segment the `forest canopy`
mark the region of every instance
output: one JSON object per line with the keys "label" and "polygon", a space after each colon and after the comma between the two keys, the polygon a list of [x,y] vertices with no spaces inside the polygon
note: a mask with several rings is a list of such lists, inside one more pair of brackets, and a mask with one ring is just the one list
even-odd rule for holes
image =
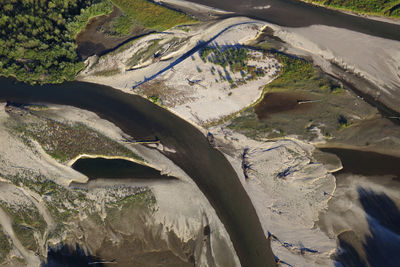
{"label": "forest canopy", "polygon": [[172,10],[147,0],[0,0],[0,76],[14,77],[21,81],[32,83],[56,83],[74,79],[76,75],[84,66],[77,53],[77,45],[74,38],[84,28],[91,17],[112,13],[114,3],[124,12],[121,18],[125,18],[123,25],[118,25],[119,35],[128,34],[136,24],[144,27],[161,31],[183,23],[194,23],[193,19],[183,13]]}
{"label": "forest canopy", "polygon": [[0,75],[8,77],[11,76],[15,77],[19,80],[31,83],[55,83],[73,79],[78,71],[82,69],[84,64],[80,61],[76,51],[77,46],[73,37],[74,33],[69,29],[68,25],[74,23],[77,16],[89,6],[96,4],[100,0],[0,0]]}

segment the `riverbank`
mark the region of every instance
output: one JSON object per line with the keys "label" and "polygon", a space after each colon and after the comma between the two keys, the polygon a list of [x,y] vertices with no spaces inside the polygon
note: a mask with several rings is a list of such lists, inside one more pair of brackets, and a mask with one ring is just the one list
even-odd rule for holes
{"label": "riverbank", "polygon": [[[175,98],[183,94],[173,90],[176,84],[201,91],[204,69],[211,68],[203,63],[199,58],[186,56],[168,71],[155,71],[148,73],[143,77],[153,77],[154,72],[157,76],[133,90],[151,98],[184,119],[197,126],[205,134],[208,130],[213,134],[216,141],[216,147],[223,152],[234,168],[255,207],[263,228],[264,232],[270,232],[279,238],[280,242],[275,239],[272,243],[275,255],[290,264],[301,262],[301,266],[318,266],[317,262],[323,262],[324,267],[334,263],[329,259],[336,251],[335,238],[329,238],[319,229],[314,228],[315,222],[319,220],[319,213],[328,208],[328,203],[336,189],[335,178],[329,173],[341,170],[341,165],[337,163],[320,164],[312,155],[313,145],[329,142],[331,138],[328,131],[321,132],[326,123],[310,123],[304,130],[310,128],[313,135],[317,134],[317,139],[312,140],[312,144],[303,143],[295,136],[286,139],[282,137],[273,141],[271,139],[255,141],[240,135],[220,126],[213,127],[206,130],[200,127],[204,122],[205,116],[198,113],[194,115],[190,112],[174,109],[175,103],[168,102],[168,96]],[[340,85],[325,82],[329,97],[337,99],[332,104],[336,111],[338,102],[348,103],[349,113],[349,125],[354,121],[370,120],[377,111],[367,105],[353,94],[342,89]],[[341,130],[337,121],[343,109],[332,120],[332,130],[351,135],[352,129],[357,129],[357,122],[345,130]],[[203,107],[206,112],[213,110],[212,115],[216,116],[222,105],[227,104],[226,100],[222,98],[220,104],[209,108]],[[197,101],[197,96],[193,99],[182,97],[181,106],[192,110],[191,105]],[[307,49],[301,49],[288,48],[290,44],[298,42],[303,44],[301,39],[295,39],[286,46],[287,51],[293,51],[297,54],[304,54]],[[259,32],[271,24],[260,23],[258,35],[253,33],[253,38],[247,38],[246,43],[254,40],[263,35]],[[313,95],[313,99],[319,100],[312,106],[321,108],[326,107],[325,100],[319,103],[324,96]],[[299,257],[296,253],[302,250],[303,246],[318,253],[310,253],[303,257]],[[237,33],[232,39],[228,31],[216,39],[222,37],[228,43],[241,35]],[[247,147],[253,152],[244,163],[240,156]],[[111,82],[121,82],[119,75],[101,79]],[[145,69],[150,70],[146,64],[131,71],[139,73]],[[181,74],[186,72],[199,74],[189,77],[189,83]],[[217,83],[210,86],[204,86],[204,90],[218,87]],[[267,151],[275,151],[276,146],[281,154],[279,156]],[[291,250],[284,246],[282,242],[291,243]],[[283,158],[288,162],[274,162],[274,160]],[[256,99],[249,100],[244,107],[252,104]],[[357,105],[357,113],[353,109],[351,104]],[[307,157],[307,161],[301,161],[299,157]],[[302,99],[310,100],[309,95],[305,95]],[[248,29],[246,25],[237,27]],[[318,115],[322,115],[317,110],[313,110]],[[220,140],[230,140],[231,144]],[[252,166],[243,170],[243,166]],[[296,151],[291,154],[286,151]],[[329,69],[329,65],[323,66]],[[319,94],[322,89],[318,88]],[[269,170],[264,169],[267,165]]]}
{"label": "riverbank", "polygon": [[[388,6],[385,11],[384,9],[380,12],[364,10],[356,7],[350,8],[352,7],[349,7],[331,4],[325,4],[320,2],[322,1],[308,0],[299,0],[305,3],[329,9],[336,10],[352,15],[365,17],[369,19],[388,22],[393,23],[400,23],[400,15],[394,16],[390,16],[390,14],[387,14],[389,9],[390,10],[394,10],[390,12],[392,13],[395,9],[392,8],[399,4],[394,2],[393,1],[393,6]],[[362,7],[362,2],[361,5]]]}
{"label": "riverbank", "polygon": [[[125,146],[141,156],[147,165],[156,166],[162,173],[181,179],[166,183],[121,181],[115,184],[110,180],[98,183],[91,181],[83,192],[78,185],[84,186],[87,178],[68,167],[71,162],[63,164],[51,158],[40,145],[32,147],[7,133],[11,130],[3,125],[10,120],[15,123],[16,118],[5,112],[4,103],[0,110],[0,129],[3,140],[8,146],[2,147],[0,172],[8,187],[1,183],[2,197],[0,201],[3,209],[7,210],[7,216],[0,218],[0,223],[3,228],[8,226],[3,222],[10,220],[14,221],[13,228],[17,233],[13,241],[22,241],[20,248],[25,248],[29,252],[36,249],[35,235],[40,236],[38,245],[40,249],[35,256],[36,263],[46,259],[47,248],[56,244],[77,244],[94,255],[107,259],[111,257],[110,252],[128,250],[136,255],[138,265],[149,253],[154,256],[154,265],[162,258],[172,263],[189,265],[192,260],[198,263],[207,262],[219,266],[239,266],[239,262],[228,234],[204,195],[199,191],[193,181],[176,165],[157,150],[141,145],[126,144]],[[53,120],[78,122],[88,126],[111,139],[122,144],[121,140],[127,136],[115,125],[99,117],[94,113],[67,106],[47,104],[46,108],[35,111],[36,116]],[[40,229],[47,229],[45,234],[37,233],[34,225],[29,231],[18,228],[18,206],[23,204],[26,214],[34,214],[40,223]],[[34,264],[29,253],[21,254],[14,250],[10,255],[5,254],[5,260],[12,263],[18,257],[29,265]],[[38,212],[23,193],[33,194],[40,205]],[[120,263],[130,262],[125,253],[117,253],[112,256]],[[39,218],[43,216],[46,220],[50,216],[54,222],[46,228],[46,224]],[[101,224],[108,223],[113,229],[113,237]],[[132,245],[132,242],[143,242],[140,250]],[[133,213],[142,219],[132,219],[128,214]],[[205,233],[203,228],[211,228],[213,233]],[[112,239],[118,243],[109,244],[107,240]],[[148,233],[145,237],[139,228]],[[26,221],[25,226],[35,222]],[[22,113],[16,116],[29,117]],[[5,194],[11,188],[12,193]],[[23,240],[21,234],[27,234]],[[13,234],[9,230],[5,234]],[[121,220],[115,220],[119,215]],[[138,159],[129,159],[135,162]],[[72,183],[73,187],[67,187]]]}

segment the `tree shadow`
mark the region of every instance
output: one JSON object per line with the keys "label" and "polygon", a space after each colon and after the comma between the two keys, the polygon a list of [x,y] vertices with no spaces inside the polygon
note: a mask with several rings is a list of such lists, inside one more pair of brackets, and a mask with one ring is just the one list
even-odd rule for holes
{"label": "tree shadow", "polygon": [[365,242],[359,243],[355,234],[347,233],[346,236],[339,236],[339,251],[335,258],[337,262],[335,266],[352,266],[356,267],[360,266],[383,267],[395,267],[400,266],[400,210],[392,199],[384,193],[377,193],[372,190],[360,187],[357,189],[360,203],[366,214],[370,235],[365,237]]}
{"label": "tree shadow", "polygon": [[94,267],[104,266],[102,260],[96,257],[86,253],[77,243],[74,247],[63,244],[54,248],[50,247],[47,254],[47,262],[43,262],[41,266],[44,267],[68,267],[89,266],[96,266]]}

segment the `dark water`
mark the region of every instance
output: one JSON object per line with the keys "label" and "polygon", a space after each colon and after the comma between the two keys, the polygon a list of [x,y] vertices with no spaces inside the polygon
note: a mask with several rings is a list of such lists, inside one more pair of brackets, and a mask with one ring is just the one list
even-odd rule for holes
{"label": "dark water", "polygon": [[105,265],[101,263],[102,260],[84,252],[84,250],[77,245],[73,247],[63,244],[57,247],[49,249],[47,255],[47,261],[42,263],[41,267],[67,267],[90,266],[94,266],[99,267]]}
{"label": "dark water", "polygon": [[396,180],[400,179],[400,158],[388,155],[380,154],[381,153],[363,151],[347,149],[337,148],[322,148],[321,151],[334,154],[340,158],[342,162],[343,168],[338,174],[355,174],[367,176],[391,175],[395,176]]}
{"label": "dark water", "polygon": [[[312,25],[324,25],[347,29],[371,35],[400,41],[400,25],[368,19],[361,17],[346,14],[336,11],[303,3],[295,0],[249,0],[245,1],[241,0],[187,0],[189,1],[228,11],[235,12],[236,14],[245,16],[256,19],[262,20],[282,26],[295,27],[304,27]],[[254,7],[266,6],[270,5],[269,9],[254,9]]]}
{"label": "dark water", "polygon": [[135,139],[153,139],[157,136],[163,145],[176,150],[176,153],[165,153],[167,157],[184,170],[195,182],[214,208],[229,234],[241,263],[243,267],[268,266],[274,266],[275,264],[269,242],[266,238],[255,210],[236,173],[224,156],[217,150],[212,148],[203,134],[190,124],[149,101],[138,96],[127,94],[109,87],[81,82],[67,82],[59,85],[31,86],[15,82],[10,79],[0,78],[0,100],[7,100],[22,103],[49,103],[69,105],[88,110],[113,123]]}
{"label": "dark water", "polygon": [[72,166],[72,168],[84,174],[90,178],[88,179],[105,178],[111,178],[122,179],[126,178],[147,179],[174,179],[173,177],[161,174],[158,170],[128,160],[118,159],[92,158],[81,158],[76,161]]}

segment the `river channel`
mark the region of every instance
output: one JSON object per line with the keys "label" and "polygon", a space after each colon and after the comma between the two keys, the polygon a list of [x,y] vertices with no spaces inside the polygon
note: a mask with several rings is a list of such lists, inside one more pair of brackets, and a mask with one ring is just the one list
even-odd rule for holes
{"label": "river channel", "polygon": [[163,145],[176,151],[176,153],[164,152],[171,160],[185,171],[194,181],[210,202],[227,230],[241,263],[243,267],[268,266],[276,266],[269,242],[266,237],[255,210],[236,173],[222,153],[211,147],[203,134],[194,126],[164,109],[141,97],[125,93],[110,87],[82,82],[67,82],[57,85],[33,86],[15,82],[15,80],[0,78],[0,101],[7,100],[22,103],[47,103],[68,105],[94,112],[101,117],[113,123],[135,139],[144,139],[159,138]]}
{"label": "river channel", "polygon": [[239,0],[186,0],[188,1],[227,11],[234,12],[235,14],[261,20],[282,26],[291,27],[305,27],[313,25],[323,25],[346,29],[388,39],[400,41],[400,24],[389,23],[387,22],[369,19],[364,17],[356,16],[333,10],[304,3],[297,0],[249,0],[245,1]]}

